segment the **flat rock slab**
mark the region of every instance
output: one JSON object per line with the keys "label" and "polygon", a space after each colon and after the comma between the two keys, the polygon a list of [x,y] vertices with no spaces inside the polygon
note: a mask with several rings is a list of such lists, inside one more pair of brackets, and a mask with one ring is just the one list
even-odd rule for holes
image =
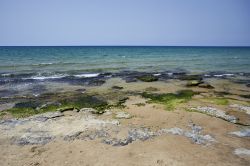
{"label": "flat rock slab", "polygon": [[245,112],[246,114],[250,115],[250,106],[246,106],[235,104],[231,104],[233,105],[229,105],[231,106],[229,107],[236,108],[241,111]]}
{"label": "flat rock slab", "polygon": [[234,150],[234,154],[241,156],[241,155],[245,155],[250,156],[250,150],[245,148],[239,148]]}
{"label": "flat rock slab", "polygon": [[125,112],[117,112],[115,116],[117,119],[128,119],[132,117],[129,113]]}

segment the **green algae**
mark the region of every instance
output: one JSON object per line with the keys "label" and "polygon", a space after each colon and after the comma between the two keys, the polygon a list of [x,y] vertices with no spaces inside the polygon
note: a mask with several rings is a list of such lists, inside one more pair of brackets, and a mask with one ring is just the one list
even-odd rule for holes
{"label": "green algae", "polygon": [[137,77],[138,80],[145,82],[151,82],[159,80],[158,79],[156,76],[152,75],[145,75]]}
{"label": "green algae", "polygon": [[183,91],[179,91],[176,93],[167,93],[163,94],[149,93],[146,92],[142,93],[142,97],[151,99],[149,101],[149,102],[163,104],[165,105],[167,110],[174,110],[179,104],[189,102],[187,101],[191,100],[193,95],[196,93],[191,90],[181,90]]}
{"label": "green algae", "polygon": [[224,98],[212,98],[211,101],[216,104],[219,105],[228,105],[229,103],[228,99]]}
{"label": "green algae", "polygon": [[[42,96],[41,98],[33,99],[28,99],[28,101],[23,101],[18,103],[12,108],[2,111],[5,112],[9,112],[13,117],[18,118],[22,118],[39,114],[47,112],[51,112],[65,109],[66,108],[74,108],[78,109],[85,108],[93,108],[97,110],[95,113],[100,114],[104,113],[104,110],[109,108],[111,107],[108,103],[107,101],[99,99],[95,96],[88,95],[84,94],[78,95],[80,94],[52,94],[49,97],[47,93],[46,95],[48,97]],[[57,96],[57,100],[55,102],[55,100]]]}

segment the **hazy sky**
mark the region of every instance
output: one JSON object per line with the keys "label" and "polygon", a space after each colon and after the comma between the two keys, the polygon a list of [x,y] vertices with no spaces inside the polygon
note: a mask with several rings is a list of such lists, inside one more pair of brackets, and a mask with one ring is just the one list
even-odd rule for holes
{"label": "hazy sky", "polygon": [[250,46],[250,0],[0,0],[0,45],[245,45]]}

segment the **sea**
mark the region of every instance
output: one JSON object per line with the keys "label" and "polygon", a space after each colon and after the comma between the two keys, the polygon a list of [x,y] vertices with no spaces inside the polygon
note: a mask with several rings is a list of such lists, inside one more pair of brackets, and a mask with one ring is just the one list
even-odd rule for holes
{"label": "sea", "polygon": [[34,79],[59,78],[66,76],[85,77],[93,77],[101,73],[109,72],[132,71],[155,72],[160,72],[176,70],[183,70],[194,73],[203,73],[217,71],[228,73],[234,73],[241,72],[246,73],[250,72],[250,47],[196,47],[162,46],[0,46],[0,77],[5,77],[17,75],[21,76],[24,78],[31,77]]}

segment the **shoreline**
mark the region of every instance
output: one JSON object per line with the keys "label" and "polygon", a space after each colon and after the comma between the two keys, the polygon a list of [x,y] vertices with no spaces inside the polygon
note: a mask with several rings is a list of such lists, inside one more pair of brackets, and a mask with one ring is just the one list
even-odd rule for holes
{"label": "shoreline", "polygon": [[[0,138],[0,146],[3,151],[2,157],[3,165],[61,165],[74,164],[105,165],[111,162],[116,165],[127,165],[131,164],[138,165],[161,165],[168,164],[173,165],[194,164],[201,163],[208,164],[213,160],[215,165],[248,165],[250,161],[248,152],[250,148],[249,139],[249,130],[250,122],[249,75],[225,75],[221,77],[200,75],[181,72],[171,74],[163,73],[129,72],[90,75],[86,78],[60,78],[56,80],[35,80],[30,84],[19,82],[0,85],[4,87],[12,87],[16,92],[5,91],[1,99],[1,111],[0,130],[2,134]],[[122,158],[111,159],[117,152]],[[16,160],[10,160],[11,155],[16,155]],[[96,161],[97,156],[102,159]],[[196,153],[196,157],[191,152]],[[142,154],[140,158],[137,154]],[[217,75],[220,73],[211,73]]]}

